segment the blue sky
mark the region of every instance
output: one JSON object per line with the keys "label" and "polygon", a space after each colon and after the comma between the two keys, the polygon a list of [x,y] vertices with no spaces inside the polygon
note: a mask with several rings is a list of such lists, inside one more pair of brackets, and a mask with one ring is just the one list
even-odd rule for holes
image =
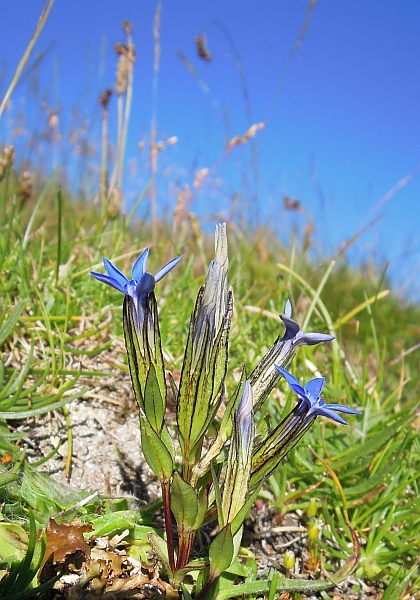
{"label": "blue sky", "polygon": [[[134,24],[133,38],[137,51],[134,97],[127,154],[125,197],[128,203],[148,180],[147,161],[139,155],[138,141],[148,139],[153,110],[157,116],[158,140],[177,135],[178,142],[158,156],[161,173],[159,201],[169,207],[174,187],[192,183],[196,170],[214,165],[222,155],[226,140],[249,129],[239,63],[245,75],[253,122],[266,122],[265,129],[256,134],[256,179],[250,144],[233,150],[213,173],[211,185],[195,191],[191,209],[200,214],[227,213],[237,193],[253,218],[268,222],[286,237],[293,224],[304,228],[307,216],[283,211],[282,195],[298,199],[315,224],[315,244],[331,254],[368,223],[383,213],[383,217],[357,241],[349,253],[353,261],[389,261],[389,272],[400,290],[420,298],[420,174],[416,174],[420,166],[420,3],[416,0],[355,0],[351,2],[319,0],[315,6],[309,28],[286,74],[284,69],[306,17],[307,0],[220,1],[163,0],[160,31],[161,53],[157,93],[153,95],[153,20],[157,2],[150,0],[57,0],[34,51],[47,51],[40,72],[40,88],[45,90],[49,105],[60,105],[60,127],[64,130],[71,122],[71,108],[77,106],[89,121],[89,136],[97,136],[101,116],[97,101],[98,93],[114,84],[115,65],[114,42],[124,40],[121,24],[125,18]],[[0,93],[3,93],[34,29],[44,0],[14,0],[2,14]],[[30,119],[39,120],[26,78],[14,92],[12,111],[20,106]],[[204,30],[212,60],[208,64],[197,57],[193,39]],[[188,58],[209,90],[205,93],[176,53],[181,50]],[[0,141],[11,141],[6,117],[0,125]],[[386,195],[409,175],[409,181],[393,194]],[[252,204],[257,196],[257,209]]]}

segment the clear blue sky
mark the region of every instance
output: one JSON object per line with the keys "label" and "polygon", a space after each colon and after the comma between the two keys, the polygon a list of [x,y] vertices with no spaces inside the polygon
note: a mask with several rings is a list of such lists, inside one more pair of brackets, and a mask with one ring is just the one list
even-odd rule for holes
{"label": "clear blue sky", "polygon": [[[204,213],[210,204],[220,211],[229,210],[231,196],[239,191],[248,203],[253,194],[258,193],[260,221],[269,221],[279,232],[287,232],[294,223],[304,226],[306,216],[287,213],[282,208],[283,193],[298,200],[316,222],[315,242],[331,254],[373,219],[383,213],[383,218],[357,241],[350,254],[351,260],[389,260],[389,272],[400,289],[420,298],[420,174],[414,175],[420,167],[420,4],[417,0],[319,0],[314,8],[309,29],[284,79],[285,66],[304,22],[308,4],[306,0],[221,1],[163,0],[160,31],[161,53],[156,104],[158,139],[176,135],[179,143],[164,151],[159,158],[163,176],[159,199],[165,204],[175,183],[192,185],[195,170],[213,165],[222,154],[226,139],[245,132],[249,125],[237,60],[245,73],[253,122],[266,121],[266,127],[256,135],[258,181],[254,176],[250,145],[234,149],[213,175],[213,186],[197,191],[191,210]],[[125,18],[134,24],[133,36],[137,51],[134,97],[127,158],[131,167],[141,160],[137,147],[139,140],[147,140],[153,108],[153,20],[157,2],[150,0],[57,0],[36,48],[36,53],[48,49],[41,70],[41,86],[48,90],[48,103],[61,105],[60,126],[63,130],[71,123],[70,110],[75,105],[90,119],[93,137],[99,129],[100,111],[96,101],[100,91],[114,84],[115,60],[112,43],[125,40],[120,25]],[[13,0],[2,12],[0,93],[3,93],[34,29],[44,0]],[[148,179],[146,169],[140,166],[134,175],[126,170],[125,196],[128,202]],[[194,37],[205,30],[212,61],[204,63],[195,54]],[[196,68],[209,91],[205,94],[176,54],[180,49]],[[24,80],[13,96],[15,109],[28,90]],[[387,200],[386,194],[410,173],[415,176]],[[0,126],[0,141],[11,141],[6,120]],[[34,111],[28,95],[23,111]],[[275,93],[282,80],[280,95]],[[217,194],[215,180],[220,180]]]}

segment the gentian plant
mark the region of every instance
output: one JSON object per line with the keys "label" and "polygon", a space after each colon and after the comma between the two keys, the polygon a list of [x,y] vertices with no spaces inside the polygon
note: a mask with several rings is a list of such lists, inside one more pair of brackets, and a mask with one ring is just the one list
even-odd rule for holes
{"label": "gentian plant", "polygon": [[[313,424],[318,416],[325,416],[341,424],[347,424],[337,413],[359,414],[357,410],[336,404],[326,404],[320,396],[324,382],[323,378],[314,379],[303,386],[287,370],[298,347],[330,341],[334,337],[320,333],[304,333],[291,317],[291,305],[289,301],[280,317],[285,326],[285,334],[277,340],[248,377],[244,366],[240,381],[230,398],[226,397],[225,383],[228,361],[228,342],[233,306],[232,292],[228,284],[228,258],[226,228],[224,224],[216,227],[214,260],[210,264],[204,286],[199,291],[191,318],[179,385],[170,377],[172,390],[175,397],[177,424],[175,435],[171,435],[165,422],[167,390],[155,290],[155,284],[178,264],[181,257],[171,260],[154,276],[147,271],[148,248],[143,252],[133,266],[131,280],[127,279],[109,260],[103,259],[107,274],[91,273],[99,280],[117,289],[125,295],[123,307],[123,326],[133,389],[139,407],[141,443],[145,459],[160,482],[166,533],[165,538],[150,532],[149,542],[165,568],[171,584],[180,589],[187,574],[197,570],[201,572],[201,580],[194,593],[201,600],[211,597],[212,586],[236,558],[241,542],[243,523],[265,480]],[[297,396],[297,404],[274,429],[262,436],[256,433],[255,415],[282,377]],[[204,557],[194,558],[194,544],[200,528],[211,520],[217,520],[217,533],[211,542]]]}

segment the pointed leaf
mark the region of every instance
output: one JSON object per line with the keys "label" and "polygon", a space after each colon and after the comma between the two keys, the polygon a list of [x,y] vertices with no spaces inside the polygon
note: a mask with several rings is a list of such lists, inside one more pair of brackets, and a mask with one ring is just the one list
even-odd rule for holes
{"label": "pointed leaf", "polygon": [[187,483],[175,472],[173,478],[171,486],[171,510],[179,527],[188,528],[192,529],[194,525],[198,512],[198,499],[195,490]]}
{"label": "pointed leaf", "polygon": [[156,431],[152,427],[143,411],[140,409],[140,422],[141,442],[143,453],[148,464],[153,471],[160,480],[168,480],[171,478],[173,470],[173,461],[170,453]]}
{"label": "pointed leaf", "polygon": [[156,375],[155,365],[151,364],[146,378],[144,394],[144,411],[151,425],[156,432],[160,432],[162,426],[165,407],[165,402],[160,390]]}
{"label": "pointed leaf", "polygon": [[212,575],[219,575],[229,567],[233,560],[235,551],[230,525],[223,528],[212,542],[209,548],[209,552],[210,570]]}

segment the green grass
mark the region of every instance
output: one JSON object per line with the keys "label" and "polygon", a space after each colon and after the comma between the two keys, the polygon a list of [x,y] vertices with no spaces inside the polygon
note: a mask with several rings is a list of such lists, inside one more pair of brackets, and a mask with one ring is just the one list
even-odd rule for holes
{"label": "green grass", "polygon": [[[278,519],[297,510],[309,529],[317,523],[319,538],[308,546],[315,565],[321,555],[324,569],[332,574],[350,555],[351,537],[346,522],[358,533],[362,551],[356,572],[361,581],[375,585],[393,584],[392,598],[404,597],[398,583],[411,573],[403,587],[406,593],[419,585],[415,569],[420,537],[419,473],[420,469],[418,426],[415,414],[418,392],[416,352],[402,354],[415,344],[419,307],[403,303],[392,292],[380,295],[384,287],[366,280],[361,272],[344,263],[330,270],[330,262],[315,264],[296,248],[292,252],[275,240],[262,247],[263,232],[249,231],[245,237],[231,226],[229,234],[231,263],[230,277],[235,293],[235,311],[231,338],[228,388],[233,386],[233,375],[245,362],[251,369],[283,329],[276,315],[282,311],[289,296],[295,304],[294,317],[309,330],[334,331],[338,340],[326,347],[300,348],[292,370],[300,379],[309,379],[317,368],[326,378],[325,395],[328,400],[362,409],[362,417],[352,417],[347,428],[320,419],[270,478],[261,495],[278,513]],[[108,510],[109,503],[98,498],[77,506],[86,495],[78,492],[64,503],[58,486],[52,490],[38,469],[25,461],[25,444],[15,426],[29,420],[49,410],[56,410],[84,394],[83,378],[93,372],[68,366],[88,356],[90,362],[110,345],[110,337],[122,335],[120,294],[95,282],[88,273],[91,268],[98,269],[102,254],[111,257],[125,273],[147,242],[145,222],[128,227],[122,218],[104,224],[94,210],[84,206],[84,220],[68,201],[54,206],[54,190],[41,199],[36,214],[16,205],[11,187],[2,190],[2,230],[9,233],[0,240],[1,296],[0,339],[2,351],[0,405],[0,451],[5,460],[0,472],[0,492],[4,528],[20,527],[29,532],[27,552],[17,549],[5,594],[33,586],[42,547],[33,544],[33,530],[44,530],[50,517],[67,510],[66,519],[77,515],[84,522],[93,522],[99,510],[115,515],[109,531],[118,532],[128,523],[134,553],[148,543],[140,524],[150,523],[150,514],[134,513],[126,503]],[[150,269],[155,270],[180,250],[185,256],[177,271],[159,284],[161,324],[168,369],[179,369],[196,288],[204,281],[204,265],[197,246],[211,259],[211,239],[187,239],[180,249],[162,222],[160,243],[151,250]],[[292,400],[282,385],[283,396],[276,393],[265,409],[264,417],[273,424]],[[237,588],[252,596],[257,590],[246,571],[236,577]],[[31,563],[31,578],[20,578],[13,574],[24,561]],[[311,500],[316,509],[307,515]]]}

